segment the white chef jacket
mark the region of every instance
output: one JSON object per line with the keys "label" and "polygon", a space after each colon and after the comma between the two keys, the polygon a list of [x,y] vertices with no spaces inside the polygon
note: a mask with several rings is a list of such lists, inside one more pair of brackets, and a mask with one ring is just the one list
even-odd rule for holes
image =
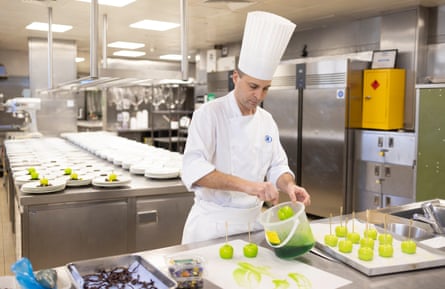
{"label": "white chef jacket", "polygon": [[183,243],[187,243],[220,237],[226,235],[226,229],[232,234],[244,232],[259,228],[257,221],[262,205],[261,201],[255,196],[248,195],[242,192],[218,190],[192,185],[198,180],[216,169],[224,173],[238,176],[251,181],[262,181],[266,179],[276,185],[278,178],[284,173],[288,172],[292,174],[288,165],[288,160],[279,140],[279,134],[277,126],[270,113],[258,106],[254,115],[242,116],[233,92],[207,103],[194,112],[184,153],[181,175],[182,181],[188,189],[195,192],[195,202],[188,217],[184,228]]}

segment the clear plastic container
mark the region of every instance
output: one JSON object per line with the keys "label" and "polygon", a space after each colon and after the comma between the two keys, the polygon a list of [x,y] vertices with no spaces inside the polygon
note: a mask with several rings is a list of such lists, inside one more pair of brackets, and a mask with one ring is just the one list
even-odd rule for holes
{"label": "clear plastic container", "polygon": [[178,289],[194,289],[203,288],[204,284],[203,275],[204,277],[204,259],[199,256],[182,255],[180,256],[176,256],[168,257],[167,260],[168,270],[171,276],[178,284]]}
{"label": "clear plastic container", "polygon": [[[281,258],[286,259],[293,259],[309,251],[314,245],[315,241],[305,212],[305,208],[304,204],[297,202],[284,202],[270,208],[262,213],[260,217],[260,221],[264,228],[267,243],[273,248],[276,255]],[[293,211],[293,216],[284,220],[280,220],[278,216],[278,211],[285,206],[291,207]]]}

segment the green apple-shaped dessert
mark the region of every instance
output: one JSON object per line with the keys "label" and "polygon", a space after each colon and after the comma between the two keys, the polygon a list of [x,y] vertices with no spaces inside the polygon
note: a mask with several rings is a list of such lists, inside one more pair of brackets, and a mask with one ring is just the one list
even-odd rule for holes
{"label": "green apple-shaped dessert", "polygon": [[66,175],[70,175],[72,173],[72,169],[68,167],[69,168],[65,168],[64,170],[64,174]]}
{"label": "green apple-shaped dessert", "polygon": [[286,205],[280,208],[279,209],[277,213],[279,219],[281,220],[285,220],[290,218],[294,215],[294,211],[293,210],[290,206]]}
{"label": "green apple-shaped dessert", "polygon": [[70,179],[73,180],[78,180],[79,178],[78,179],[78,174],[76,173],[71,173],[70,175]]}
{"label": "green apple-shaped dessert", "polygon": [[369,237],[365,237],[360,239],[360,246],[363,247],[368,247],[372,249],[374,248],[374,239],[373,239]]}
{"label": "green apple-shaped dessert", "polygon": [[336,247],[338,242],[338,237],[336,235],[332,234],[328,234],[326,235],[325,235],[324,239],[324,243],[327,245],[331,247]]}
{"label": "green apple-shaped dessert", "polygon": [[256,257],[258,253],[258,246],[254,243],[247,243],[243,248],[243,253],[245,257],[252,258]]}
{"label": "green apple-shaped dessert", "polygon": [[350,240],[346,239],[343,239],[339,241],[338,246],[340,252],[344,253],[348,253],[352,252],[353,244]]}
{"label": "green apple-shaped dessert", "polygon": [[387,257],[388,258],[393,256],[394,249],[392,244],[385,243],[387,244],[380,244],[378,248],[379,256],[383,257]]}
{"label": "green apple-shaped dessert", "polygon": [[354,244],[359,244],[360,238],[360,234],[356,232],[348,232],[346,238],[349,240]]}
{"label": "green apple-shaped dessert", "polygon": [[222,259],[232,259],[234,250],[232,246],[230,244],[226,243],[225,244],[221,246],[219,250],[219,254]]}
{"label": "green apple-shaped dessert", "polygon": [[343,225],[339,225],[335,227],[335,232],[337,237],[346,237],[347,235],[347,227]]}
{"label": "green apple-shaped dessert", "polygon": [[379,242],[379,244],[392,244],[393,239],[392,235],[388,233],[383,233],[385,234],[380,234],[378,238]]}
{"label": "green apple-shaped dessert", "polygon": [[110,182],[117,181],[117,175],[115,173],[111,173],[110,175],[109,173],[107,180]]}
{"label": "green apple-shaped dessert", "polygon": [[378,239],[377,238],[377,234],[378,236],[377,230],[373,228],[369,228],[365,230],[364,231],[364,237],[368,237],[373,239],[374,240]]}
{"label": "green apple-shaped dessert", "polygon": [[46,178],[41,178],[40,181],[40,185],[43,186],[48,186],[49,184],[49,180]]}
{"label": "green apple-shaped dessert", "polygon": [[371,261],[373,258],[373,253],[374,255],[373,249],[369,247],[365,247],[361,246],[358,251],[358,257],[360,260],[367,261]]}
{"label": "green apple-shaped dessert", "polygon": [[38,172],[34,171],[33,170],[30,174],[31,178],[31,180],[37,180],[39,179],[39,175]]}
{"label": "green apple-shaped dessert", "polygon": [[415,254],[416,252],[416,242],[411,239],[409,239],[401,242],[401,249],[403,253],[410,254]]}

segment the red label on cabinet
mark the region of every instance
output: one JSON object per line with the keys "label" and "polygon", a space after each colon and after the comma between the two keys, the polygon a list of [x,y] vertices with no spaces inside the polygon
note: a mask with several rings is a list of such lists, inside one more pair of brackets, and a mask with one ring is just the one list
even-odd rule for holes
{"label": "red label on cabinet", "polygon": [[376,80],[375,80],[371,83],[371,87],[375,90],[380,86],[379,82]]}

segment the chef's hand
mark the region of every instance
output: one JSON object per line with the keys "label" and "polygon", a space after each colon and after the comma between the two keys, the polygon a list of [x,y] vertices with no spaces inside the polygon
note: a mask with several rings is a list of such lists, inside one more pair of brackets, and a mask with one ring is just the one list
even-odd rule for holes
{"label": "chef's hand", "polygon": [[289,194],[290,200],[294,202],[297,201],[304,203],[305,206],[309,206],[311,202],[310,197],[310,196],[306,190],[302,187],[298,186],[294,184],[289,184],[287,190],[285,191]]}
{"label": "chef's hand", "polygon": [[249,190],[246,192],[250,195],[252,195],[256,196],[263,201],[271,202],[273,205],[278,204],[279,197],[279,193],[275,186],[272,183],[268,182],[256,182],[249,186]]}

